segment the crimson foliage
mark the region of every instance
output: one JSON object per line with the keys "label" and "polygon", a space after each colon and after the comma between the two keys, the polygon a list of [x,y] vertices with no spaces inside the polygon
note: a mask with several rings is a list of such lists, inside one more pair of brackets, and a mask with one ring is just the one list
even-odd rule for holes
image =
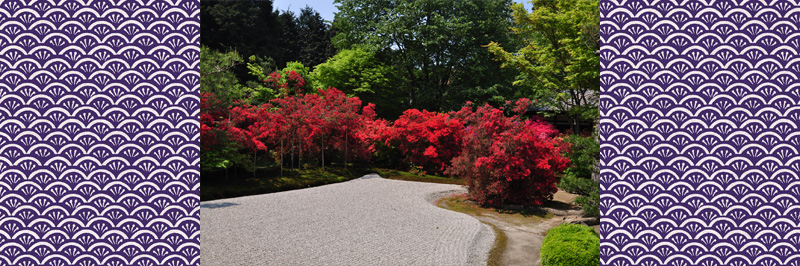
{"label": "crimson foliage", "polygon": [[240,145],[254,155],[263,152],[270,154],[276,162],[288,162],[293,165],[315,161],[324,164],[329,163],[333,157],[342,160],[368,160],[374,150],[374,142],[380,138],[375,132],[386,127],[386,121],[375,119],[374,105],[370,104],[362,107],[361,101],[355,97],[349,97],[335,88],[324,89],[315,94],[297,94],[275,99],[268,103],[259,106],[247,105],[237,106],[230,109],[230,120],[224,122],[226,133]]}
{"label": "crimson foliage", "polygon": [[420,167],[427,171],[438,173],[443,173],[450,164],[451,160],[460,154],[464,127],[464,122],[457,118],[452,118],[448,114],[431,112],[424,110],[408,109],[393,123],[393,127],[386,134],[385,144],[394,146],[402,152],[407,162]]}
{"label": "crimson foliage", "polygon": [[202,150],[209,150],[215,145],[219,144],[219,140],[218,140],[220,132],[219,125],[217,121],[225,119],[227,117],[226,106],[221,106],[221,101],[212,93],[205,92],[201,94],[201,113],[200,117],[201,127],[201,144]]}
{"label": "crimson foliage", "polygon": [[[520,99],[512,108],[515,114],[508,116],[503,108],[496,108],[486,105],[476,108],[469,103],[457,112],[440,113],[410,109],[392,123],[376,118],[373,104],[362,105],[360,98],[349,97],[333,87],[310,94],[305,94],[296,89],[304,83],[303,77],[290,73],[289,81],[297,93],[285,94],[262,105],[239,104],[223,108],[213,94],[203,94],[201,119],[202,129],[201,143],[204,151],[221,156],[231,156],[216,151],[220,145],[231,145],[253,156],[253,166],[259,154],[269,155],[273,161],[292,166],[318,162],[322,167],[334,160],[341,162],[368,161],[376,152],[376,145],[396,148],[403,156],[404,161],[428,171],[460,177],[466,179],[471,197],[480,204],[496,206],[506,204],[541,205],[556,192],[556,173],[564,170],[571,161],[563,156],[568,148],[551,125],[535,120],[525,120],[519,116],[531,101]],[[227,160],[218,160],[217,164],[227,168]],[[273,84],[282,89],[289,89],[288,84]],[[269,82],[280,82],[276,74]]]}
{"label": "crimson foliage", "polygon": [[[471,197],[481,204],[495,206],[506,204],[541,205],[557,191],[555,173],[562,171],[568,166],[570,160],[562,155],[568,146],[559,138],[555,138],[558,131],[548,124],[532,120],[522,120],[519,115],[505,116],[502,110],[486,105],[473,111],[468,106],[458,112],[457,116],[463,117],[466,123],[461,154],[452,160],[452,166],[447,170],[448,174],[466,179]],[[527,105],[526,99],[517,103],[516,111],[525,110],[519,106]]]}

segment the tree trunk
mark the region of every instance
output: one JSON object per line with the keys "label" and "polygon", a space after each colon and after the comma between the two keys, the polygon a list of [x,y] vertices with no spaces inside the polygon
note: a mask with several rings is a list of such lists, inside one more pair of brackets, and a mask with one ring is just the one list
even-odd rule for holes
{"label": "tree trunk", "polygon": [[302,141],[298,134],[298,168],[299,168],[303,167],[302,160]]}
{"label": "tree trunk", "polygon": [[321,140],[321,148],[322,166],[322,171],[324,172],[325,169],[323,168],[325,167],[324,162],[325,164],[324,157],[324,153],[325,149],[324,142],[324,134]]}
{"label": "tree trunk", "polygon": [[344,160],[345,158],[344,168],[347,169],[347,165],[348,145],[348,137],[349,137],[347,133],[348,129],[346,126],[345,131],[345,140],[346,138],[345,145],[345,149],[344,154],[345,152]]}
{"label": "tree trunk", "polygon": [[290,145],[291,145],[290,156],[290,168],[294,169],[294,148],[295,150],[294,138],[291,138]]}

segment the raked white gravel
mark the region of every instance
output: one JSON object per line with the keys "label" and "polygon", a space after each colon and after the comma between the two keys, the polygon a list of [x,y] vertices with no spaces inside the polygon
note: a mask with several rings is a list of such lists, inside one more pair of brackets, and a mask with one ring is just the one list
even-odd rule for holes
{"label": "raked white gravel", "polygon": [[440,266],[485,265],[495,238],[494,232],[490,227],[467,215],[433,206],[432,200],[451,194],[467,192],[463,187],[455,185],[389,180],[374,174],[346,182],[292,191],[201,202],[201,264],[205,266],[218,265],[435,265]]}

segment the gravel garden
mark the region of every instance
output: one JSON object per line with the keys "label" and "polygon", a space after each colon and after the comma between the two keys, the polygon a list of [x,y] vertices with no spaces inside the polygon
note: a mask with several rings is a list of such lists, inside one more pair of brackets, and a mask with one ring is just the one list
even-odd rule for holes
{"label": "gravel garden", "polygon": [[597,112],[598,62],[597,1],[532,1],[533,9],[507,1],[379,1],[368,4],[353,0],[338,0],[334,21],[325,21],[309,6],[299,14],[272,9],[272,1],[203,1],[201,64],[201,239],[204,264],[215,265],[597,265],[599,261],[599,237],[594,227],[600,214],[596,162],[600,154],[594,131]]}

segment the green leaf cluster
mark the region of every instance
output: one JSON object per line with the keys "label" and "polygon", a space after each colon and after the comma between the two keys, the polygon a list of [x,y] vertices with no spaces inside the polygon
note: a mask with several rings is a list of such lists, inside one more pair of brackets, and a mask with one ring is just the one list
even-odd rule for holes
{"label": "green leaf cluster", "polygon": [[246,83],[247,87],[251,88],[253,92],[249,99],[250,103],[258,105],[268,102],[277,97],[279,93],[271,87],[265,85],[263,81],[267,79],[269,71],[273,65],[271,59],[264,60],[254,55],[249,58],[249,60],[247,64],[248,74],[256,80],[251,80]]}
{"label": "green leaf cluster", "polygon": [[239,145],[227,139],[221,139],[219,144],[212,149],[204,150],[200,152],[200,161],[201,171],[215,171],[224,169],[228,169],[234,166],[240,167],[247,171],[253,171],[252,164],[250,163],[251,159],[247,154],[241,153]]}

